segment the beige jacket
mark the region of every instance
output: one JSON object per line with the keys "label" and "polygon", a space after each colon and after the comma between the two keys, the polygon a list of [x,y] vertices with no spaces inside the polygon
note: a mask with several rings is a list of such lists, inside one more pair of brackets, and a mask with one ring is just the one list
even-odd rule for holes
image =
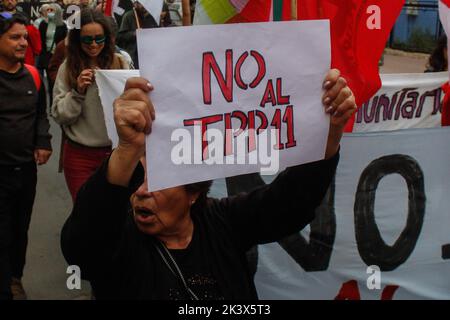
{"label": "beige jacket", "polygon": [[[66,61],[64,61],[59,68],[53,91],[53,103],[51,107],[51,115],[58,124],[62,126],[67,137],[74,142],[90,147],[106,147],[111,146],[111,141],[108,137],[106,127],[104,115],[99,94],[99,90],[95,82],[88,87],[85,94],[81,94],[68,86],[66,79]],[[124,69],[128,69],[129,65],[121,55],[118,56]]]}

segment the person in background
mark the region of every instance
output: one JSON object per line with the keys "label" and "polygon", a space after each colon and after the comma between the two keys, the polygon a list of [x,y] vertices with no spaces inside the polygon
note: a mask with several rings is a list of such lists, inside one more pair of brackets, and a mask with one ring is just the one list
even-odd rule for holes
{"label": "person in background", "polygon": [[[57,3],[53,3],[49,5],[47,12],[48,21],[43,20],[40,25],[39,28],[41,39],[42,47],[42,51],[39,57],[39,61],[38,67],[41,71],[42,75],[44,72],[48,75],[48,65],[57,44],[66,37],[67,33],[67,28],[62,18],[62,9]],[[48,78],[48,90],[50,98],[50,105],[52,101],[53,82]]]}
{"label": "person in background", "polygon": [[129,11],[124,14],[117,38],[117,44],[123,49],[129,53],[133,61],[135,68],[138,69],[139,65],[137,50],[136,31],[138,27],[143,28],[154,28],[159,27],[152,15],[145,9],[139,1],[135,1],[134,4],[134,10]]}
{"label": "person in background", "polygon": [[[114,12],[114,17],[119,27],[121,26],[121,23],[126,12],[131,11],[132,11],[134,7],[133,2],[136,0],[117,0],[118,6],[120,12]],[[105,4],[106,4],[106,0],[103,0]]]}
{"label": "person in background", "polygon": [[165,2],[164,2],[160,17],[160,27],[168,27],[172,26],[172,21],[167,3]]}
{"label": "person in background", "polygon": [[110,17],[107,17],[112,29],[112,34],[113,40],[115,44],[116,52],[117,53],[121,54],[128,64],[129,64],[130,68],[130,69],[134,69],[134,65],[131,57],[130,54],[118,46],[116,42],[116,38],[118,33],[118,26],[114,18]]}
{"label": "person in background", "polygon": [[194,17],[196,5],[196,0],[187,0],[190,2],[189,6],[190,4],[190,9],[191,19],[192,25],[194,22]]}
{"label": "person in background", "polygon": [[28,34],[28,39],[27,37],[28,45],[28,46],[25,59],[25,63],[34,66],[35,64],[35,58],[39,56],[42,50],[42,44],[40,35],[39,31],[35,26],[35,25],[30,23],[28,19],[26,19],[27,23],[26,27]]}
{"label": "person in background", "polygon": [[91,0],[80,0],[79,3],[81,9],[92,8],[92,5]]}
{"label": "person in background", "polygon": [[191,15],[190,0],[165,0],[166,5],[172,21],[171,26],[191,26]]}
{"label": "person in background", "polygon": [[[430,56],[425,72],[440,72],[448,70],[448,55],[447,38],[444,34],[443,36],[439,38],[437,45],[435,49]],[[450,126],[450,85],[448,81],[442,86],[442,90],[444,93],[444,98],[442,102],[441,123],[442,126]]]}
{"label": "person in background", "polygon": [[182,0],[182,16],[183,26],[188,26],[192,25],[193,21],[191,17],[191,10],[190,1],[188,0]]}
{"label": "person in background", "polygon": [[24,13],[19,10],[19,7],[17,7],[17,0],[2,0],[2,12],[9,12],[7,13],[14,14],[19,13],[25,15]]}
{"label": "person in background", "polygon": [[50,80],[54,83],[56,81],[56,77],[60,66],[64,61],[66,57],[66,51],[68,42],[68,38],[66,35],[66,38],[65,38],[57,44],[53,54],[49,62],[48,67],[48,76]]}
{"label": "person in background", "polygon": [[435,49],[430,56],[426,68],[425,72],[440,72],[448,70],[448,55],[447,42],[447,38],[444,34],[444,36],[440,37],[438,41],[437,45]]}
{"label": "person in background", "polygon": [[40,41],[41,41],[40,36],[38,31],[30,21],[29,17],[25,13],[20,10],[23,9],[17,6],[17,0],[3,0],[2,3],[3,7],[2,11],[11,14],[18,14],[22,15],[26,22],[26,26],[28,33],[28,39],[27,37],[28,45],[27,49],[24,63],[34,66],[35,62],[35,57],[39,55],[41,52],[42,47]]}
{"label": "person in background", "polygon": [[[66,21],[73,13],[74,12],[69,12],[69,7],[73,5],[79,7],[80,5],[80,1],[78,0],[61,0],[57,2],[59,4],[63,11],[63,20]],[[62,5],[61,3],[62,1]]]}
{"label": "person in background", "polygon": [[57,0],[53,2],[57,4],[63,9],[63,12],[66,8],[66,4],[65,6],[64,0]]}
{"label": "person in background", "polygon": [[108,136],[104,116],[103,109],[95,80],[95,69],[129,69],[128,65],[123,57],[116,52],[110,25],[104,14],[93,9],[83,9],[80,13],[81,29],[72,29],[69,33],[67,45],[67,58],[60,66],[57,75],[53,93],[54,99],[51,109],[52,116],[58,124],[62,126],[66,137],[63,154],[63,164],[65,179],[73,201],[76,199],[78,190],[111,152],[111,141]]}
{"label": "person in background", "polygon": [[48,4],[43,4],[39,9],[39,15],[40,15],[33,23],[36,28],[39,29],[39,26],[42,21],[44,21],[48,22],[47,13],[48,15],[48,10],[50,7],[50,5]]}
{"label": "person in background", "polygon": [[1,13],[0,18],[0,169],[0,300],[7,299],[26,299],[27,297],[21,281],[24,270],[28,240],[28,231],[36,192],[37,172],[37,165],[43,165],[47,162],[52,152],[49,130],[50,126],[46,112],[46,93],[36,67],[23,64],[28,44],[27,37],[26,20],[22,15]]}

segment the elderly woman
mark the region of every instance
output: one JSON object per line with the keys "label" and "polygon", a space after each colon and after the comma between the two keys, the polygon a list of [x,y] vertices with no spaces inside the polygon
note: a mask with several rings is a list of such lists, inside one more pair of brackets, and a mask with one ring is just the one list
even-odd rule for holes
{"label": "elderly woman", "polygon": [[91,283],[98,299],[257,299],[256,289],[244,254],[254,245],[272,242],[299,231],[313,220],[315,209],[321,202],[333,178],[338,161],[339,143],[346,123],[356,110],[354,96],[337,70],[330,70],[325,80],[324,110],[331,114],[330,127],[325,160],[290,168],[281,173],[271,184],[256,189],[251,192],[219,200],[206,198],[211,182],[203,182],[171,188],[155,192],[148,192],[144,176],[145,168],[140,161],[144,155],[146,134],[150,134],[155,112],[147,94],[153,87],[143,78],[129,79],[121,97],[115,101],[115,120],[119,138],[119,145],[101,167],[80,190],[72,213],[65,225],[62,235],[62,248],[68,263],[80,266],[82,273]]}
{"label": "elderly woman", "polygon": [[33,23],[36,28],[39,29],[39,26],[42,21],[47,21],[47,16],[50,6],[49,4],[43,4],[39,9],[39,16]]}
{"label": "elderly woman", "polygon": [[[48,76],[48,68],[49,62],[55,50],[57,44],[66,37],[67,33],[67,28],[62,18],[62,9],[57,3],[53,3],[48,5],[47,12],[47,18],[41,21],[39,25],[39,30],[41,38],[41,44],[42,50],[38,60],[38,65],[37,65],[41,72],[45,71]],[[50,104],[52,99],[53,82],[49,80],[49,86],[48,90],[50,98]]]}

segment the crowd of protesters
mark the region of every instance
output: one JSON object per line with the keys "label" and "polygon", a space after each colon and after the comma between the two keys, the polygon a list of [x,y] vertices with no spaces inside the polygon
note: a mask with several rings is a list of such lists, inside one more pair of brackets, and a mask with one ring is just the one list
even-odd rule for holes
{"label": "crowd of protesters", "polygon": [[[37,165],[44,165],[52,154],[49,113],[60,126],[64,140],[60,156],[67,185],[74,202],[80,187],[111,153],[111,142],[107,135],[102,108],[95,80],[95,69],[127,69],[138,67],[135,34],[136,28],[155,28],[191,24],[189,1],[182,1],[185,12],[181,13],[181,7],[174,9],[180,13],[177,18],[169,8],[173,9],[174,1],[169,1],[165,4],[160,18],[156,19],[137,1],[120,1],[126,14],[113,18],[105,15],[105,1],[87,0],[62,0],[45,2],[38,9],[38,16],[31,16],[31,11],[24,1],[20,3],[16,0],[2,0],[0,6],[0,206],[0,299],[26,299],[27,295],[21,281],[25,264],[29,227],[36,189],[37,177]],[[70,14],[78,15],[80,28],[71,28],[68,19],[76,17]],[[68,10],[75,5],[81,10]],[[178,19],[174,23],[171,17]]]}
{"label": "crowd of protesters", "polygon": [[[122,1],[123,15],[114,17],[105,16],[105,1],[87,0],[57,0],[40,5],[38,17],[32,17],[14,0],[2,0],[0,19],[0,269],[0,299],[27,299],[22,280],[28,239],[27,235],[36,191],[37,165],[46,164],[52,153],[49,114],[61,128],[63,143],[60,156],[66,184],[76,207],[65,228],[64,249],[70,260],[85,266],[91,271],[91,279],[99,297],[112,297],[113,292],[97,271],[97,252],[87,250],[105,241],[117,241],[124,229],[128,236],[126,244],[135,244],[141,233],[154,236],[159,240],[150,246],[153,259],[157,259],[166,225],[159,230],[142,230],[146,223],[138,224],[156,214],[137,205],[150,197],[143,180],[144,169],[137,158],[133,157],[134,167],[124,171],[117,149],[112,155],[111,142],[107,134],[101,102],[95,80],[95,69],[130,69],[139,67],[136,39],[136,29],[191,25],[193,14],[193,1],[166,0],[161,15],[155,18],[139,1]],[[180,215],[187,222],[188,228],[181,228],[198,248],[197,256],[205,259],[204,250],[220,250],[222,238],[215,236],[201,244],[198,240],[212,230],[227,237],[232,233],[222,231],[231,224],[242,224],[242,230],[247,230],[256,215],[263,212],[267,217],[260,228],[273,228],[270,203],[265,208],[261,203],[283,198],[279,187],[295,190],[293,181],[314,180],[322,170],[326,176],[314,192],[315,198],[302,204],[308,206],[309,216],[301,221],[293,221],[296,230],[310,222],[314,209],[320,202],[331,180],[339,158],[338,149],[343,126],[356,107],[353,94],[339,74],[331,72],[327,76],[330,92],[334,85],[336,105],[333,112],[345,103],[346,117],[341,115],[332,140],[332,148],[325,161],[285,173],[273,185],[255,192],[253,200],[248,197],[216,203],[213,207],[202,200],[210,186],[209,182],[200,186],[192,185],[161,196],[185,206],[179,208],[167,203],[168,211],[175,216]],[[242,262],[245,250],[236,250],[233,242],[226,242],[226,248],[235,263],[230,270],[209,269],[204,265],[194,266],[202,269],[212,282],[198,290],[212,293],[214,298],[256,298],[255,289]],[[141,230],[125,225],[125,219],[117,223],[117,235],[106,229],[106,237],[100,238],[101,232],[89,238],[90,218],[106,207],[123,217],[127,214],[125,196],[133,193],[133,218]],[[123,281],[123,291],[117,295],[129,298],[169,298],[173,293],[149,275],[147,281],[159,289],[158,293],[147,288],[141,292],[137,283],[143,277],[137,277],[131,285]],[[428,71],[448,70],[446,39],[444,40],[429,60]],[[266,238],[259,235],[247,240],[249,245],[271,240],[293,231],[280,224]],[[114,209],[103,202],[93,206],[91,197],[99,192],[107,194],[121,194]],[[236,220],[213,222],[207,214],[231,210]],[[67,22],[71,17],[67,9],[75,4],[82,10],[75,13],[80,22],[79,28],[71,28]],[[121,102],[135,101],[126,98],[132,89],[143,91],[141,80],[129,83]],[[130,251],[122,247],[121,271],[135,267],[127,259]],[[117,191],[117,185],[128,186],[135,175],[140,175],[135,189],[130,188]],[[181,298],[197,297],[189,288],[185,287],[178,292]],[[141,249],[132,261],[140,261],[149,254],[148,248]],[[166,278],[172,277],[162,265],[155,268],[155,272],[162,272]],[[193,220],[188,214],[191,207],[202,213]],[[228,263],[224,255],[216,259],[217,266]],[[204,224],[199,232],[194,234],[193,223]],[[236,218],[244,215],[249,212],[246,224]],[[138,154],[143,154],[143,145],[135,144]],[[219,275],[224,274],[235,282],[229,283]],[[178,245],[166,246],[170,249],[187,249]],[[87,186],[81,193],[81,200],[76,200],[83,185]],[[118,134],[123,141],[127,133],[123,131]],[[293,192],[290,196],[296,199],[302,195]],[[117,257],[114,251],[109,258]],[[262,199],[267,194],[273,198]],[[242,237],[249,236],[243,231]],[[148,102],[143,97],[140,102]]]}

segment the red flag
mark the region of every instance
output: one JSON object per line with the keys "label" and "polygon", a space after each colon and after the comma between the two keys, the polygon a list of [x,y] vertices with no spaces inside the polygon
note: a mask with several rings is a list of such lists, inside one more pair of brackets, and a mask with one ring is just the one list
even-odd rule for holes
{"label": "red flag", "polygon": [[[316,19],[330,19],[331,25],[332,67],[339,69],[347,80],[356,97],[357,106],[360,106],[371,98],[379,89],[381,85],[378,68],[378,64],[391,30],[404,4],[404,0],[297,0],[297,15],[299,20]],[[353,121],[347,126],[346,131],[352,131]]]}
{"label": "red flag", "polygon": [[104,14],[107,16],[113,16],[113,0],[101,0],[102,8],[104,10]]}
{"label": "red flag", "polygon": [[442,89],[445,95],[442,104],[442,108],[441,125],[444,126],[450,126],[450,86],[449,82],[446,82],[442,87]]}
{"label": "red flag", "polygon": [[243,10],[228,21],[226,23],[232,23],[253,22],[262,22],[269,21],[271,5],[270,4],[270,0],[250,0],[243,9]]}
{"label": "red flag", "polygon": [[[297,5],[297,20],[329,19],[331,23],[331,43],[332,67],[339,69],[347,80],[350,87],[354,92],[358,106],[368,101],[379,89],[381,85],[378,69],[378,64],[391,30],[406,0],[275,0],[249,0],[241,12],[228,21],[228,23],[243,22],[255,22],[270,21],[271,13],[278,18],[285,20],[291,20],[295,15],[292,11],[292,3]],[[350,121],[345,131],[352,131],[354,121]],[[450,3],[450,0],[441,0],[446,2]]]}
{"label": "red flag", "polygon": [[[442,103],[442,107],[441,126],[450,126],[450,85],[448,81],[441,87],[445,95]],[[447,39],[449,39],[449,31],[450,33],[449,27],[450,5],[450,0],[442,0],[440,2],[446,6],[439,6],[439,13],[442,25],[447,35]]]}
{"label": "red flag", "polygon": [[440,1],[446,5],[446,6],[450,8],[450,0],[442,0]]}

